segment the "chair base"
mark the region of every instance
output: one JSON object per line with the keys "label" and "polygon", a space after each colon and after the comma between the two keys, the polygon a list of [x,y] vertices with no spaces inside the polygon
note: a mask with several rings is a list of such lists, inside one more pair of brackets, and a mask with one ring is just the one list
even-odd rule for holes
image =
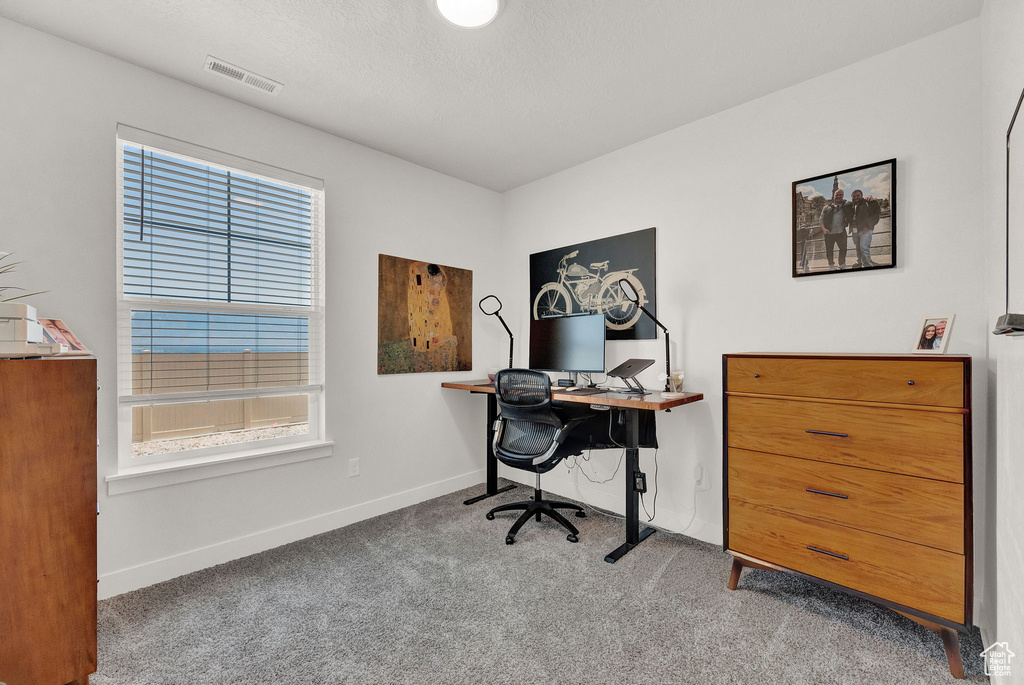
{"label": "chair base", "polygon": [[535,499],[526,501],[501,505],[490,510],[486,515],[487,520],[494,520],[494,513],[516,510],[524,510],[523,514],[519,517],[510,529],[506,537],[506,544],[514,544],[516,535],[526,522],[534,516],[539,522],[542,515],[546,515],[564,527],[568,531],[567,540],[573,543],[578,542],[578,529],[556,509],[566,509],[575,511],[577,517],[584,518],[586,514],[581,506],[569,503],[548,501],[540,499],[540,490],[537,490]]}

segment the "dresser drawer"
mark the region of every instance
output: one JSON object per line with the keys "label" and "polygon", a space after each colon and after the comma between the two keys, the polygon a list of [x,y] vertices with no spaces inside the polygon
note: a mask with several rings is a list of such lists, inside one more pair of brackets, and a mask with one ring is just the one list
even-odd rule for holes
{"label": "dresser drawer", "polygon": [[812,518],[962,554],[964,550],[963,485],[809,460],[730,448],[728,467],[729,498],[762,505]]}
{"label": "dresser drawer", "polygon": [[726,398],[728,413],[728,446],[954,482],[963,482],[964,456],[963,417],[960,413],[823,403],[800,400],[773,399],[731,396]]}
{"label": "dresser drawer", "polygon": [[965,556],[844,527],[730,499],[728,549],[887,600],[911,607],[960,623],[965,621],[964,589]]}
{"label": "dresser drawer", "polygon": [[958,361],[942,361],[761,357],[727,357],[727,391],[737,392],[868,401],[950,407],[964,407],[964,364]]}

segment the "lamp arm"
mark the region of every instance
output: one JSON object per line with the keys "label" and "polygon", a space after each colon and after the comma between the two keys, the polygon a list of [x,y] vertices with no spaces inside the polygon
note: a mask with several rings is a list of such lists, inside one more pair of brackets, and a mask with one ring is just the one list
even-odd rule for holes
{"label": "lamp arm", "polygon": [[670,380],[671,376],[669,356],[670,345],[668,329],[648,310],[642,305],[638,304],[639,309],[649,317],[664,333],[666,353],[665,354],[666,376],[664,392],[671,391]]}
{"label": "lamp arm", "polygon": [[666,370],[665,393],[671,390],[670,380],[671,376],[669,357],[670,344],[669,341],[669,334],[667,330],[663,328],[665,340],[665,346],[666,350],[665,357]]}
{"label": "lamp arm", "polygon": [[667,334],[668,332],[667,328],[645,307],[642,305],[638,305],[639,309],[649,317],[661,330]]}
{"label": "lamp arm", "polygon": [[508,368],[513,368],[513,360],[514,338],[512,332],[504,321],[500,314],[496,312],[495,315],[501,323],[507,332],[509,336],[510,340],[509,353],[509,363]]}

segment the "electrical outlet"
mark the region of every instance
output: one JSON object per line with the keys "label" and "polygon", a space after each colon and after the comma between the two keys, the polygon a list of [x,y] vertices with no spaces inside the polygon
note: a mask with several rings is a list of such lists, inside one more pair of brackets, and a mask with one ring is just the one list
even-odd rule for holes
{"label": "electrical outlet", "polygon": [[696,489],[700,491],[707,491],[711,489],[710,477],[704,464],[698,463],[694,468],[694,476]]}
{"label": "electrical outlet", "polygon": [[349,460],[348,464],[349,466],[349,477],[355,477],[360,475],[360,462],[359,458],[354,458]]}

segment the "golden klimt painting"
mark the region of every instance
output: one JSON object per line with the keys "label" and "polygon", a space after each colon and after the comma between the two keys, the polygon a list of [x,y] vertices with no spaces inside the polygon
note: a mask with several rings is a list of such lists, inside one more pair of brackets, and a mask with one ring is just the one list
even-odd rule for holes
{"label": "golden klimt painting", "polygon": [[378,326],[378,374],[416,373],[446,371],[463,371],[472,369],[472,271],[424,261],[418,261],[380,254],[379,261]]}

